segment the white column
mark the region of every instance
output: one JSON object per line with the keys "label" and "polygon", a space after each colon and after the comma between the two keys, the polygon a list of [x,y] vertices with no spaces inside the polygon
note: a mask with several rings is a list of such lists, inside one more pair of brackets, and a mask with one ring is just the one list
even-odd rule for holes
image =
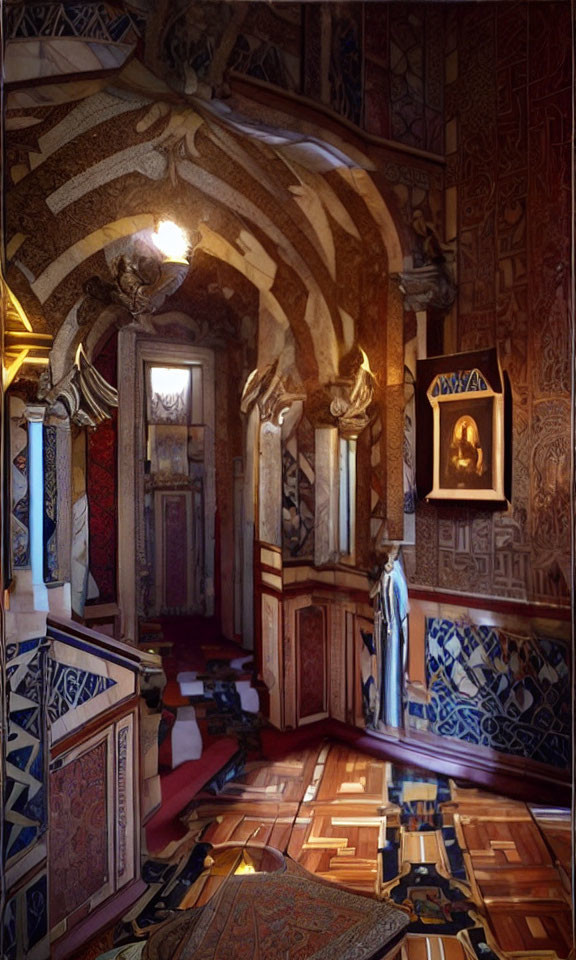
{"label": "white column", "polygon": [[40,405],[36,406],[28,405],[25,411],[25,416],[28,422],[29,493],[29,510],[30,552],[34,606],[36,610],[48,610],[47,592],[44,581],[44,496],[43,426],[46,407]]}

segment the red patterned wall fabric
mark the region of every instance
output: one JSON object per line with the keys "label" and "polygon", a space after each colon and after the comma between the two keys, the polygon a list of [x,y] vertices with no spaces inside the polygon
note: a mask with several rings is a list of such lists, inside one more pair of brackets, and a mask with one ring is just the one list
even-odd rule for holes
{"label": "red patterned wall fabric", "polygon": [[[87,432],[87,491],[89,506],[89,543],[90,571],[99,591],[99,596],[92,602],[101,603],[115,602],[117,594],[117,411],[113,410],[112,419],[103,422],[94,430]],[[113,334],[93,364],[111,385],[117,386],[117,334]]]}
{"label": "red patterned wall fabric", "polygon": [[103,886],[109,878],[108,832],[107,827],[107,743],[102,742],[77,759],[54,771],[50,778],[50,920],[53,927],[83,904]]}
{"label": "red patterned wall fabric", "polygon": [[503,367],[510,379],[513,406],[511,507],[504,512],[420,504],[417,513],[417,558],[414,582],[451,590],[545,602],[568,602],[570,577],[570,331],[569,320],[571,165],[571,31],[569,3],[446,4],[446,38],[448,81],[445,92],[446,120],[453,132],[447,144],[446,188],[456,192],[458,248],[458,350],[466,351],[498,345]]}
{"label": "red patterned wall fabric", "polygon": [[325,687],[326,683],[326,627],[325,608],[313,605],[297,610],[297,639],[299,654],[298,660],[299,668],[298,704],[299,718],[306,718],[326,711]]}

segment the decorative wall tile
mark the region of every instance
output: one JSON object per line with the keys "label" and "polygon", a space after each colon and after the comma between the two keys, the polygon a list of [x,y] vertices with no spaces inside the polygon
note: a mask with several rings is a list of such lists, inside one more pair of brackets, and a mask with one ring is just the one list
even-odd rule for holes
{"label": "decorative wall tile", "polygon": [[[429,699],[424,709],[432,732],[565,769],[570,763],[571,735],[569,655],[565,644],[555,639],[539,636],[516,636],[488,626],[457,624],[449,620],[430,618],[427,622],[426,656]],[[422,713],[422,704],[409,704],[409,715],[417,717]]]}
{"label": "decorative wall tile", "polygon": [[6,747],[6,764],[4,850],[4,861],[22,853],[33,845],[46,829],[46,734],[44,714],[46,655],[42,637],[8,645],[6,653],[7,661],[6,675],[9,686],[8,703],[8,741]]}
{"label": "decorative wall tile", "polygon": [[232,53],[229,63],[229,68],[288,90],[300,91],[301,59],[301,29],[302,5],[297,3],[284,3],[279,6],[264,5],[249,8]]}
{"label": "decorative wall tile", "polygon": [[135,15],[122,12],[116,7],[106,3],[78,4],[45,2],[22,6],[11,4],[6,7],[6,34],[8,39],[21,39],[37,37],[76,37],[117,43],[136,42],[139,37],[143,25],[142,20]]}
{"label": "decorative wall tile", "polygon": [[304,416],[293,434],[282,442],[282,537],[283,555],[286,560],[296,557],[303,559],[312,559],[314,555],[314,517],[315,479],[314,462],[315,458],[314,445],[314,430],[309,421]]}
{"label": "decorative wall tile", "polygon": [[73,710],[109,689],[117,683],[114,679],[51,660],[49,672],[49,690],[47,710],[50,721],[53,723],[69,711]]}
{"label": "decorative wall tile", "polygon": [[10,398],[10,445],[11,467],[10,475],[11,487],[11,524],[12,564],[15,569],[28,567],[30,563],[29,522],[28,456],[28,440],[27,423],[23,416],[24,404],[19,398]]}
{"label": "decorative wall tile", "polygon": [[47,874],[42,871],[21,888],[8,901],[5,908],[3,923],[3,957],[7,960],[19,960],[28,955],[39,957],[49,956],[49,945],[42,943],[48,934],[48,909]]}
{"label": "decorative wall tile", "polygon": [[48,633],[51,645],[47,686],[47,714],[50,724],[51,743],[55,743],[64,736],[68,736],[98,715],[134,695],[136,691],[136,675],[131,662],[120,663],[115,656],[109,659],[90,643],[76,640],[50,626]]}

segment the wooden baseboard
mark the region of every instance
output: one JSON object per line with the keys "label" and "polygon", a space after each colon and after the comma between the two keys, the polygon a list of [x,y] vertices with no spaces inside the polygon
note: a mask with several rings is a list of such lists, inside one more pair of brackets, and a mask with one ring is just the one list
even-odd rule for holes
{"label": "wooden baseboard", "polygon": [[[528,802],[550,804],[569,807],[571,802],[571,781],[569,772],[518,758],[499,754],[487,756],[476,745],[468,745],[444,738],[422,738],[398,731],[397,735],[367,731],[330,718],[286,733],[287,741],[297,741],[300,747],[327,737],[349,744],[381,759],[419,768],[446,776],[465,780],[484,789]],[[280,747],[282,736],[280,732],[276,746]]]}
{"label": "wooden baseboard", "polygon": [[144,893],[148,889],[148,885],[139,877],[117,893],[112,896],[94,911],[83,921],[78,923],[51,945],[50,955],[52,960],[64,960],[120,919],[128,910]]}

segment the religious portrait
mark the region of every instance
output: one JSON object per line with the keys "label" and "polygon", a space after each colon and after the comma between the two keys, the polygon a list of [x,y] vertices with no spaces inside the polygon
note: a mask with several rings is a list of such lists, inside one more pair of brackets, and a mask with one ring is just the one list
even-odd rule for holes
{"label": "religious portrait", "polygon": [[491,397],[473,403],[471,408],[467,400],[442,405],[440,409],[440,441],[439,448],[440,486],[446,489],[467,490],[471,489],[480,490],[490,489],[492,478],[492,418],[493,402]]}
{"label": "religious portrait", "polygon": [[[428,494],[431,499],[484,501],[505,501],[504,484],[504,456],[505,452],[504,419],[504,383],[500,370],[496,351],[485,351],[488,362],[485,368],[466,363],[466,354],[436,358],[436,372],[426,384],[425,400],[432,415],[431,459],[432,463],[432,488]],[[421,431],[420,442],[430,443],[430,437],[426,438]]]}

